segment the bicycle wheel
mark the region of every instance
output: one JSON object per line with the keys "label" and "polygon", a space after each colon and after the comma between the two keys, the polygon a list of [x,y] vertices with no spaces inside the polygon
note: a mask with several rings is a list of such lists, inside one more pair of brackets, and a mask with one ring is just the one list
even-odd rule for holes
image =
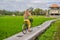
{"label": "bicycle wheel", "polygon": [[22,33],[25,34],[27,33],[27,29],[28,29],[26,24],[23,24],[22,27]]}

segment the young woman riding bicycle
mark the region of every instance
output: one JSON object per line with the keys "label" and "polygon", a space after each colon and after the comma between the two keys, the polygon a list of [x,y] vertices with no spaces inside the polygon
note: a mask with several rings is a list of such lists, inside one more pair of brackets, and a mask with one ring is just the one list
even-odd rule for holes
{"label": "young woman riding bicycle", "polygon": [[30,20],[28,19],[33,17],[32,16],[31,13],[29,9],[27,9],[24,14],[24,23],[25,21],[28,26],[28,32],[32,31],[30,30],[31,24]]}

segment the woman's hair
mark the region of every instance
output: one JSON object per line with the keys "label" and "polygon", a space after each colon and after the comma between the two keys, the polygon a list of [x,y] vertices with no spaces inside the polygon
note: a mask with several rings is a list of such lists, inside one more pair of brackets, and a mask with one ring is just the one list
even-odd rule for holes
{"label": "woman's hair", "polygon": [[28,9],[25,11],[32,12],[30,11],[32,10]]}
{"label": "woman's hair", "polygon": [[32,14],[29,13],[32,13],[28,10],[30,9],[28,9],[26,10],[24,15],[28,15],[27,16]]}
{"label": "woman's hair", "polygon": [[25,10],[28,11],[29,11],[29,9]]}
{"label": "woman's hair", "polygon": [[25,13],[29,13],[30,12],[28,8],[25,12]]}

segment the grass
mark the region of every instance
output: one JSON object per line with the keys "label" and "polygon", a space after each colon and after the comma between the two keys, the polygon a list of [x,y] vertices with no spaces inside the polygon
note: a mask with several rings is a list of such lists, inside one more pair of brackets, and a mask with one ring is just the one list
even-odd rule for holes
{"label": "grass", "polygon": [[55,22],[54,22],[47,31],[38,37],[38,40],[60,40],[60,20]]}
{"label": "grass", "polygon": [[56,30],[53,37],[53,40],[60,40],[60,21],[57,21],[56,24]]}
{"label": "grass", "polygon": [[[1,16],[0,19],[0,40],[2,40],[8,37],[13,35],[22,31],[22,25],[24,21],[23,22],[23,17],[21,16]],[[52,18],[46,18],[42,16],[36,17],[38,16],[33,16],[34,21],[33,22],[33,27],[39,25],[44,22],[48,20],[54,19]]]}

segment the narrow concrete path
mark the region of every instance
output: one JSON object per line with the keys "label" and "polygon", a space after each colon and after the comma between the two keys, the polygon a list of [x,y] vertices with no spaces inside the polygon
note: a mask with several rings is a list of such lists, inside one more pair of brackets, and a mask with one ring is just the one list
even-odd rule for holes
{"label": "narrow concrete path", "polygon": [[[34,30],[32,32],[28,32],[25,34],[24,34],[21,32],[10,37],[3,40],[33,40],[39,35],[43,32],[49,27],[51,23],[55,21],[56,20],[51,20],[47,21],[40,25],[36,27],[30,29]],[[18,37],[19,36],[21,37]]]}

